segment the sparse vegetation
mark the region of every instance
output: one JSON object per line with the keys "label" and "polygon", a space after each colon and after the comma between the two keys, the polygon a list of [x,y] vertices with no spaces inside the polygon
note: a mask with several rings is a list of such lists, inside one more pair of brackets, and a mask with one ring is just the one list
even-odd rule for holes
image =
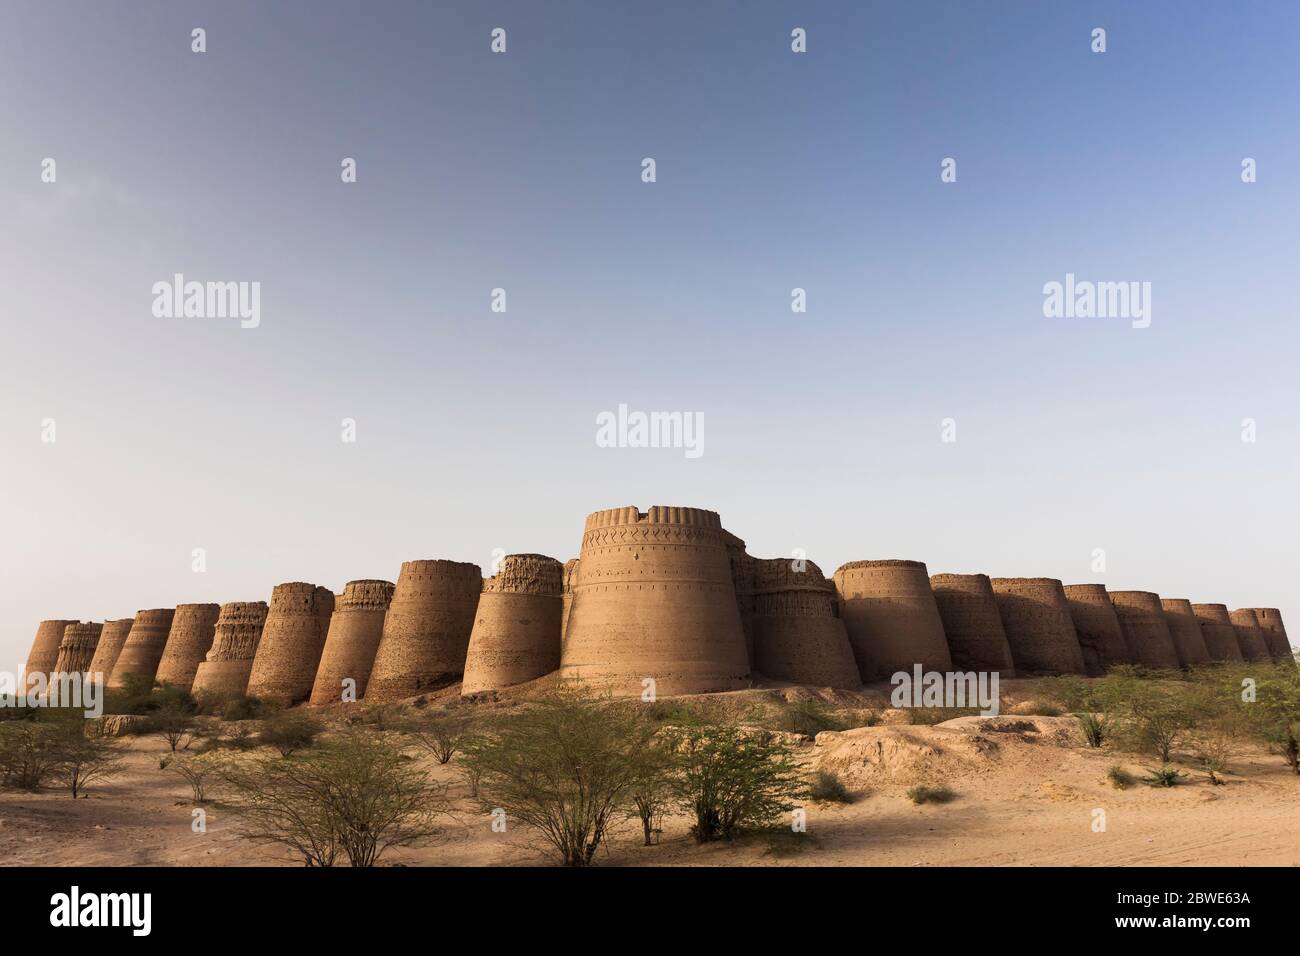
{"label": "sparse vegetation", "polygon": [[950,720],[966,716],[977,716],[982,711],[977,707],[911,707],[906,709],[908,714],[909,722],[914,725],[935,725]]}
{"label": "sparse vegetation", "polygon": [[1091,748],[1100,748],[1109,735],[1109,729],[1105,715],[1099,715],[1089,712],[1080,712],[1075,714],[1087,745]]}
{"label": "sparse vegetation", "polygon": [[117,742],[90,729],[83,720],[78,719],[61,728],[61,757],[55,775],[68,790],[73,800],[82,795],[91,782],[105,779],[122,771],[122,748]]}
{"label": "sparse vegetation", "polygon": [[1115,764],[1110,767],[1107,772],[1107,777],[1111,784],[1117,789],[1123,790],[1132,785],[1135,781],[1134,777],[1123,767],[1119,764]]}
{"label": "sparse vegetation", "polygon": [[950,802],[956,798],[956,792],[945,785],[917,785],[907,789],[907,795],[913,803],[919,805],[929,803],[937,803],[941,804]]}
{"label": "sparse vegetation", "polygon": [[441,764],[447,764],[475,731],[476,720],[469,714],[454,707],[442,710],[413,714],[401,723],[401,730],[412,738]]}
{"label": "sparse vegetation", "polygon": [[839,776],[832,772],[819,769],[814,775],[809,792],[810,798],[817,801],[847,804],[852,803],[854,798]]}
{"label": "sparse vegetation", "polygon": [[209,784],[217,775],[220,768],[220,758],[212,752],[202,754],[184,755],[169,762],[169,768],[182,776],[191,787],[194,803],[203,803],[207,801],[206,791]]}
{"label": "sparse vegetation", "polygon": [[1144,782],[1153,787],[1174,787],[1180,779],[1186,776],[1185,772],[1173,766],[1165,764],[1158,768],[1148,770]]}
{"label": "sparse vegetation", "polygon": [[297,752],[311,747],[324,729],[321,723],[303,711],[290,711],[275,712],[263,722],[258,738],[261,744],[274,747],[285,759]]}
{"label": "sparse vegetation", "polygon": [[815,737],[819,732],[843,730],[846,726],[842,719],[833,714],[819,701],[808,699],[785,703],[779,710],[773,725],[775,729],[811,737]]}
{"label": "sparse vegetation", "polygon": [[50,783],[58,774],[65,758],[63,749],[64,735],[59,726],[33,721],[8,721],[0,726],[0,783],[7,788],[29,791],[38,790]]}
{"label": "sparse vegetation", "polygon": [[1117,730],[1123,741],[1140,752],[1152,753],[1165,764],[1169,762],[1173,748],[1186,740],[1203,713],[1204,701],[1195,688],[1183,683],[1147,680],[1118,670],[1097,684],[1098,701],[1106,713],[1117,722]]}

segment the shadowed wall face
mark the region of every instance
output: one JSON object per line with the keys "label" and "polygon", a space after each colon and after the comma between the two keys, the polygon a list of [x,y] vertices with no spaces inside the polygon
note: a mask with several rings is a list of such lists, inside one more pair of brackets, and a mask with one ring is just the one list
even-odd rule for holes
{"label": "shadowed wall face", "polygon": [[107,620],[103,625],[94,655],[88,667],[88,674],[91,679],[106,682],[110,676],[131,629],[133,619]]}
{"label": "shadowed wall face", "polygon": [[562,653],[561,680],[581,683],[618,696],[639,696],[651,685],[658,696],[743,689],[749,685],[749,664],[727,548],[728,537],[716,513],[700,509],[656,506],[643,513],[633,506],[594,513],[587,518],[582,544],[578,579],[573,589],[568,629]]}
{"label": "shadowed wall face", "polygon": [[197,669],[191,692],[196,696],[203,694],[215,696],[236,696],[245,694],[254,658],[269,610],[266,602],[230,602],[221,606],[215,630],[213,645],[206,658]]}
{"label": "shadowed wall face", "polygon": [[990,581],[1019,676],[1087,673],[1083,655],[1063,588],[1059,580],[1046,578],[994,578]]}
{"label": "shadowed wall face", "polygon": [[1260,626],[1254,610],[1247,608],[1231,610],[1229,617],[1234,629],[1243,658],[1247,662],[1267,662],[1273,659],[1263,630]]}
{"label": "shadowed wall face", "polygon": [[443,560],[418,560],[403,563],[387,615],[366,692],[366,701],[392,701],[448,686],[461,678],[482,584],[481,570],[476,564]]}
{"label": "shadowed wall face", "polygon": [[1253,608],[1257,621],[1263,632],[1271,654],[1274,660],[1281,663],[1290,663],[1294,664],[1296,660],[1283,624],[1280,610],[1276,608]]}
{"label": "shadowed wall face", "polygon": [[942,574],[931,576],[930,582],[942,621],[954,668],[967,671],[997,672],[1003,677],[1015,677],[1015,663],[1002,623],[990,581],[985,574]]}
{"label": "shadowed wall face", "polygon": [[800,684],[853,690],[861,687],[861,679],[843,621],[837,616],[834,588],[815,563],[804,560],[799,571],[791,560],[784,559],[750,559],[750,571],[741,579],[746,586],[751,618],[756,669],[766,677]]}
{"label": "shadowed wall face", "polygon": [[75,673],[86,674],[92,660],[104,626],[99,623],[81,623],[67,624],[59,650],[59,656],[54,669],[55,673],[71,674]]}
{"label": "shadowed wall face", "polygon": [[214,603],[182,604],[177,606],[167,641],[154,679],[160,684],[166,684],[190,690],[198,667],[205,658],[213,643],[220,606]]}
{"label": "shadowed wall face", "polygon": [[114,689],[124,687],[128,678],[135,677],[152,684],[169,634],[174,614],[174,608],[141,610],[137,613],[127,638],[117,659],[107,686]]}
{"label": "shadowed wall face", "polygon": [[1105,587],[1099,584],[1076,584],[1063,588],[1089,676],[1100,676],[1113,666],[1133,662],[1128,648],[1117,616]]}
{"label": "shadowed wall face", "polygon": [[304,582],[290,582],[275,586],[265,624],[249,677],[247,693],[251,696],[286,705],[304,701],[310,696],[326,638],[335,600],[334,593],[327,588]]}
{"label": "shadowed wall face", "polygon": [[1181,664],[1185,667],[1192,667],[1209,662],[1210,656],[1199,624],[1189,601],[1185,599],[1168,599],[1162,598],[1160,602],[1165,614],[1166,621]]}
{"label": "shadowed wall face", "polygon": [[887,680],[896,672],[910,672],[919,663],[924,670],[946,672],[952,669],[951,657],[925,564],[907,560],[867,560],[850,562],[837,569],[833,578],[841,613],[863,682]]}
{"label": "shadowed wall face", "polygon": [[574,558],[565,562],[564,569],[563,594],[562,599],[562,627],[561,642],[562,646],[567,632],[569,613],[571,606],[572,590],[577,578],[580,559]]}
{"label": "shadowed wall face", "polygon": [[1134,591],[1113,591],[1110,596],[1130,651],[1135,663],[1152,668],[1177,668],[1182,665],[1166,621],[1165,614],[1158,595],[1152,592]]}
{"label": "shadowed wall face", "polygon": [[565,568],[555,559],[541,555],[506,555],[498,573],[484,582],[468,649],[462,688],[463,696],[492,691],[537,679],[558,669],[560,665],[564,578]]}
{"label": "shadowed wall face", "polygon": [[348,583],[337,602],[329,623],[328,633],[310,698],[313,706],[344,702],[346,690],[350,689],[349,702],[358,701],[364,695],[382,633],[385,615],[393,597],[394,583],[382,580],[356,580]]}
{"label": "shadowed wall face", "polygon": [[1244,660],[1226,605],[1209,603],[1192,604],[1193,612],[1199,624],[1211,660],[1218,662],[1240,662]]}
{"label": "shadowed wall face", "polygon": [[723,535],[727,550],[733,584],[745,642],[748,664],[751,671],[756,670],[756,656],[754,640],[754,577],[757,560],[746,553],[745,542],[737,536],[723,529]]}
{"label": "shadowed wall face", "polygon": [[80,622],[73,620],[46,620],[39,623],[36,635],[29,653],[22,680],[25,687],[28,674],[40,673],[48,676],[54,669],[58,661],[59,652],[67,626]]}

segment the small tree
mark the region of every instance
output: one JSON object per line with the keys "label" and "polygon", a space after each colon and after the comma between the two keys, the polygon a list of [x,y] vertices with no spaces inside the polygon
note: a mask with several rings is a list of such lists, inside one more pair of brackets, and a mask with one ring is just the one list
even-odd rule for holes
{"label": "small tree", "polygon": [[1295,774],[1300,775],[1300,669],[1285,663],[1279,666],[1260,668],[1256,677],[1255,700],[1241,704],[1241,711],[1256,736],[1278,749]]}
{"label": "small tree", "polygon": [[207,803],[207,786],[219,775],[222,759],[214,750],[203,753],[183,756],[170,762],[168,766],[182,777],[191,787],[194,803]]}
{"label": "small tree", "polygon": [[259,737],[260,743],[273,747],[285,758],[300,750],[310,748],[324,729],[322,725],[312,717],[300,711],[281,711],[273,714],[264,721]]}
{"label": "small tree", "polygon": [[662,831],[662,819],[673,798],[675,759],[673,752],[663,739],[656,737],[648,715],[642,715],[635,737],[644,743],[641,749],[632,755],[633,765],[633,780],[629,792],[630,803],[635,817],[639,819],[642,827],[644,846],[652,846],[655,835]]}
{"label": "small tree", "polygon": [[412,738],[441,764],[447,764],[462,747],[474,731],[475,722],[469,714],[449,709],[425,713],[416,713],[401,723],[401,730]]}
{"label": "small tree", "polygon": [[1122,673],[1106,678],[1097,685],[1098,697],[1103,709],[1117,721],[1122,736],[1138,749],[1155,753],[1164,765],[1169,762],[1172,749],[1189,736],[1190,732],[1206,714],[1207,701],[1200,688],[1178,683],[1159,682]]}
{"label": "small tree", "polygon": [[770,734],[750,732],[725,724],[710,724],[670,730],[678,767],[674,788],[678,803],[694,817],[692,833],[698,843],[731,838],[741,830],[769,825],[783,812],[791,809],[808,794],[788,747]]}
{"label": "small tree", "polygon": [[64,734],[59,727],[31,721],[8,721],[0,725],[0,783],[9,788],[31,791],[39,790],[57,776],[64,761]]}
{"label": "small tree", "polygon": [[122,771],[122,747],[115,741],[85,727],[82,720],[62,727],[60,747],[62,756],[56,775],[69,790],[72,798],[76,799],[91,782],[112,776]]}
{"label": "small tree", "polygon": [[166,740],[173,754],[179,749],[187,749],[193,739],[195,726],[193,710],[177,700],[169,700],[151,715],[148,722],[154,733]]}
{"label": "small tree", "polygon": [[474,738],[466,746],[462,763],[467,775],[477,780],[478,800],[487,810],[503,809],[508,817],[538,830],[567,866],[589,866],[611,827],[626,814],[628,802],[640,777],[640,760],[653,732],[652,725],[629,710],[598,700],[579,690],[562,690],[517,713],[501,719],[490,734]]}

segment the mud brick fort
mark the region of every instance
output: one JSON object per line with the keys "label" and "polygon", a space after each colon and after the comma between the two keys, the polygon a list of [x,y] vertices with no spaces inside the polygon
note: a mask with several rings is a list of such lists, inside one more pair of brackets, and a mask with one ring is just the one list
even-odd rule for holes
{"label": "mud brick fort", "polygon": [[996,671],[1004,676],[1099,675],[1119,663],[1178,669],[1221,662],[1295,662],[1278,609],[1227,606],[1043,578],[991,578],[979,573],[930,575],[924,562],[909,560],[857,560],[843,565],[828,579],[813,561],[755,558],[713,511],[683,507],[627,507],[594,512],[586,518],[578,557],[565,562],[539,554],[510,554],[486,581],[475,564],[445,560],[415,560],[402,563],[396,582],[356,579],[339,593],[305,581],[277,584],[266,601],[191,604],[139,611],[133,619],[89,623],[54,618],[39,623],[26,666],[27,674],[80,673],[114,688],[140,681],[178,686],[198,694],[249,695],[287,705],[398,700],[458,684],[464,696],[488,694],[550,676],[617,696],[698,694],[743,689],[763,680],[852,690],[900,671]]}

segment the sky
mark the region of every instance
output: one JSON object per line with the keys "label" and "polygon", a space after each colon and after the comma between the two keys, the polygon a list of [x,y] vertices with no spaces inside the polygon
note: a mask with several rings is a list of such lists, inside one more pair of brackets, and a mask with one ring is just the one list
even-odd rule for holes
{"label": "sky", "polygon": [[[396,578],[402,560],[449,557],[489,568],[495,552],[577,556],[586,513],[623,505],[713,508],[758,557],[805,554],[825,571],[864,557],[923,559],[932,571],[1045,576],[1237,606],[1277,606],[1300,629],[1295,583],[1300,440],[1296,276],[1300,213],[1300,7],[1288,2],[1218,3],[336,2],[2,2],[0,28],[0,670],[20,671],[40,619],[106,620],[183,602],[266,600],[276,582]],[[1044,285],[1070,275],[1097,282],[1150,282],[1150,320],[1044,316]],[[259,282],[260,320],[155,315],[153,286],[179,273],[196,282]],[[600,447],[596,418],[621,406],[704,421],[698,457],[682,448]],[[793,29],[806,30],[806,53],[791,51]],[[505,29],[506,52],[491,50],[493,29]]]}

